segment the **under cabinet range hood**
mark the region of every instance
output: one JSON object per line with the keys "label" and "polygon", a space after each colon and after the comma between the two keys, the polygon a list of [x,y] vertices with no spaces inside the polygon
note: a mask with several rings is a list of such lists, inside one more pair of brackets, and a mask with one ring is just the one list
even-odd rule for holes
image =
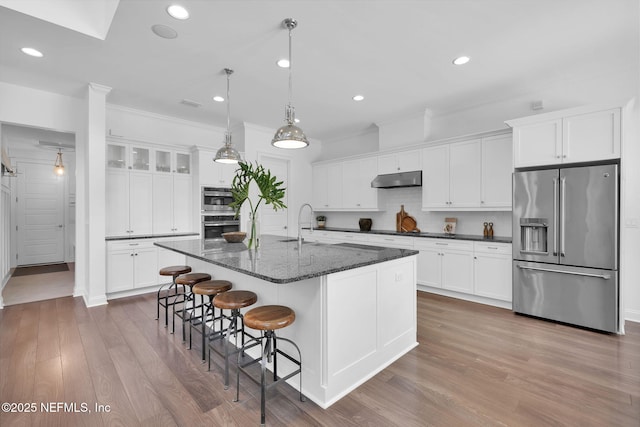
{"label": "under cabinet range hood", "polygon": [[422,171],[411,171],[407,172],[378,175],[371,183],[371,188],[392,188],[413,187],[422,186]]}

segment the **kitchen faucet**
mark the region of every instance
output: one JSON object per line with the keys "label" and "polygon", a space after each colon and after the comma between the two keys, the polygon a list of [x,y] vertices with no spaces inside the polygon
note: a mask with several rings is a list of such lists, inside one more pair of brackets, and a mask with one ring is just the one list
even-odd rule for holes
{"label": "kitchen faucet", "polygon": [[308,203],[304,203],[300,208],[298,218],[298,248],[302,248],[302,236],[301,232],[302,228],[301,221],[301,217],[304,206],[308,206],[310,210],[310,221],[309,219],[310,230],[313,231],[313,218],[314,214],[312,206]]}

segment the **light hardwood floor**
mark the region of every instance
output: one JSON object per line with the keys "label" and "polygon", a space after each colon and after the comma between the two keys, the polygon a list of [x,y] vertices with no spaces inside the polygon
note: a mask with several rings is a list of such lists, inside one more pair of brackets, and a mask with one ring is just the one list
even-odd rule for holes
{"label": "light hardwood floor", "polygon": [[3,303],[6,306],[50,299],[73,295],[74,283],[75,283],[74,274],[75,263],[68,263],[69,270],[57,272],[10,277],[7,283],[2,291]]}
{"label": "light hardwood floor", "polygon": [[[270,391],[267,403],[267,424],[293,426],[626,426],[640,427],[640,324],[627,322],[627,336],[603,334],[517,315],[506,310],[418,292],[418,334],[419,346],[325,411],[309,401],[300,403],[294,390],[286,385]],[[0,402],[37,403],[38,413],[0,413],[0,425],[94,426],[107,425],[204,426],[243,426],[259,424],[259,393],[256,384],[243,379],[240,403],[233,403],[234,388],[224,391],[220,369],[209,371],[200,363],[198,351],[185,349],[178,334],[172,336],[155,319],[154,294],[111,301],[107,306],[86,309],[81,299],[69,297],[7,307],[0,311]],[[39,404],[45,402],[87,403],[91,413],[41,413]],[[94,404],[110,405],[110,412],[96,413]]]}

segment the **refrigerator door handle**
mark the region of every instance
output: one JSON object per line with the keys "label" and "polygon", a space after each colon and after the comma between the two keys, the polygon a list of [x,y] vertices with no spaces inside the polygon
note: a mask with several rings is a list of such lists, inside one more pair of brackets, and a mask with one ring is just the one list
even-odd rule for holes
{"label": "refrigerator door handle", "polygon": [[554,210],[553,219],[553,255],[556,256],[558,255],[557,239],[558,225],[558,178],[553,178],[554,193],[553,202],[553,212]]}
{"label": "refrigerator door handle", "polygon": [[606,280],[610,280],[611,276],[606,274],[598,274],[584,273],[569,271],[560,270],[535,267],[528,266],[518,265],[518,268],[522,269],[549,272],[557,273],[574,275],[599,278]]}
{"label": "refrigerator door handle", "polygon": [[566,177],[560,177],[560,196],[561,200],[560,213],[560,256],[565,257],[565,228],[566,193]]}

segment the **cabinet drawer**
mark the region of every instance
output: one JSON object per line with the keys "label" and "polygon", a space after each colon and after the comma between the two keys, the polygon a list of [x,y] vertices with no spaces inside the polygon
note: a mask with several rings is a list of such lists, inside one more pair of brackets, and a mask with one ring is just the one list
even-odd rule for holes
{"label": "cabinet drawer", "polygon": [[445,249],[451,249],[473,251],[473,242],[471,241],[456,240],[450,239],[442,239],[420,238],[416,238],[414,245],[416,249],[430,249],[434,248]]}
{"label": "cabinet drawer", "polygon": [[512,251],[512,247],[511,244],[500,243],[478,242],[474,242],[474,251],[480,253],[491,253],[500,254],[511,255]]}
{"label": "cabinet drawer", "polygon": [[378,246],[386,246],[395,248],[408,249],[413,249],[414,245],[414,241],[413,237],[388,236],[382,235],[370,235],[369,240],[370,244]]}
{"label": "cabinet drawer", "polygon": [[107,251],[120,250],[142,249],[145,248],[153,248],[155,239],[137,239],[135,240],[113,241],[107,243]]}

